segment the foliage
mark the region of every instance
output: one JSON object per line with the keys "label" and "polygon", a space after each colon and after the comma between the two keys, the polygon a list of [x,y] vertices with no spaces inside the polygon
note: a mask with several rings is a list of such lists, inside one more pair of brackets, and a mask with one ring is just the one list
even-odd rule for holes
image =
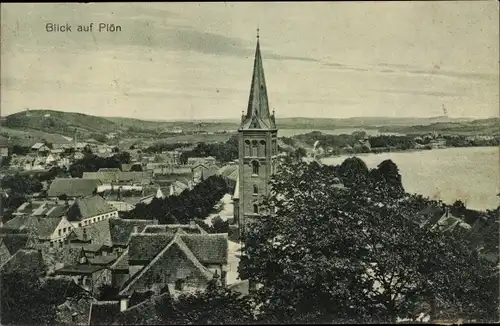
{"label": "foliage", "polygon": [[13,145],[12,150],[11,148],[11,153],[14,154],[21,156],[24,156],[28,154],[31,150],[31,148],[27,146]]}
{"label": "foliage", "polygon": [[69,172],[72,177],[81,178],[84,172],[95,172],[102,168],[120,168],[122,164],[126,164],[130,163],[130,154],[127,152],[120,152],[110,157],[104,158],[91,154],[85,155],[82,159],[78,160],[72,164],[69,168]]}
{"label": "foliage", "polygon": [[169,196],[164,199],[154,198],[150,204],[137,204],[133,210],[127,213],[125,218],[158,219],[159,223],[163,224],[168,220],[174,220],[180,223],[187,223],[196,218],[204,218],[214,211],[215,204],[221,200],[224,195],[228,192],[228,188],[224,178],[214,175],[194,186],[192,190],[187,189],[177,196]]}
{"label": "foliage", "polygon": [[213,285],[209,285],[206,291],[193,294],[181,294],[179,298],[175,301],[168,299],[158,304],[156,308],[164,324],[187,324],[191,325],[208,324],[247,324],[254,321],[254,305],[249,297],[240,297],[238,293],[233,292],[221,286]]}
{"label": "foliage", "polygon": [[182,153],[180,159],[182,164],[186,164],[189,157],[206,157],[211,156],[224,163],[234,160],[238,158],[238,140],[237,136],[233,136],[228,140],[224,143],[198,143],[193,150]]}
{"label": "foliage", "polygon": [[[389,161],[377,168],[377,173],[371,172],[357,160],[350,160],[343,168],[301,163],[283,164],[271,181],[272,193],[263,205],[266,212],[275,207],[276,213],[270,218],[263,217],[257,220],[247,234],[239,269],[241,278],[247,278],[264,286],[257,292],[263,304],[263,322],[315,322],[326,323],[335,321],[358,322],[369,320],[390,322],[413,311],[414,307],[421,302],[446,303],[450,307],[461,307],[455,313],[462,312],[462,317],[488,320],[495,319],[495,308],[498,304],[498,288],[491,285],[498,281],[498,271],[482,261],[460,237],[438,233],[419,226],[415,221],[422,198],[405,194],[403,188],[393,187],[397,180],[393,163]],[[337,186],[339,177],[350,182],[343,189]],[[359,171],[364,177],[355,178],[350,171]]]}
{"label": "foliage", "polygon": [[10,156],[4,156],[6,157],[1,157],[0,160],[0,167],[4,168],[8,168],[9,167],[12,160],[12,157]]}
{"label": "foliage", "polygon": [[24,273],[12,272],[10,273],[4,273],[0,274],[1,280],[0,284],[1,288],[1,323],[5,325],[7,324],[24,325],[46,325],[54,324],[56,316],[56,307],[53,303],[48,301],[49,297],[35,273]]}
{"label": "foliage", "polygon": [[104,301],[115,300],[118,296],[119,292],[119,288],[113,287],[112,285],[106,284],[102,284],[97,290],[98,296],[98,300],[100,301]]}
{"label": "foliage", "polygon": [[12,175],[7,175],[2,178],[1,183],[3,189],[10,189],[10,194],[14,194],[25,195],[30,194],[42,191],[43,187],[41,182],[38,179],[28,175],[22,175],[18,173]]}
{"label": "foliage", "polygon": [[209,225],[202,220],[201,219],[197,220],[196,219],[197,224],[201,226],[203,229],[209,233],[229,233],[229,221],[225,221],[218,215],[211,219],[211,225]]}

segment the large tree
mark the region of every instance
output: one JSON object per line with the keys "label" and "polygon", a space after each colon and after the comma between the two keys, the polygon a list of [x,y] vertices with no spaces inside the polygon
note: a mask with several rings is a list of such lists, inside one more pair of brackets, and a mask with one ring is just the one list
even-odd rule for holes
{"label": "large tree", "polygon": [[[495,309],[482,307],[486,301],[497,302],[496,288],[488,289],[487,285],[498,280],[498,274],[488,265],[482,264],[473,251],[454,237],[422,228],[413,221],[421,204],[415,204],[415,197],[395,190],[391,180],[370,177],[364,163],[352,159],[339,170],[341,179],[350,181],[346,187],[338,186],[336,169],[314,163],[287,164],[281,167],[271,182],[273,191],[263,206],[274,206],[276,214],[258,219],[247,235],[240,265],[240,276],[262,285],[258,292],[262,300],[265,319],[277,322],[303,322],[364,321],[368,320],[393,321],[398,317],[407,316],[420,302],[441,303],[440,307],[462,305],[482,312],[479,316],[491,321]],[[473,316],[463,311],[466,317]],[[357,177],[355,170],[363,176]],[[479,303],[469,298],[477,298]]]}

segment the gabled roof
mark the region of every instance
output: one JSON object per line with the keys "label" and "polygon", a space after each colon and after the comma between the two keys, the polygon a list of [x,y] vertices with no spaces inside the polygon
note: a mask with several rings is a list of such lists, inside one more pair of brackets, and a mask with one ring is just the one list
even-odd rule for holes
{"label": "gabled roof", "polygon": [[0,266],[0,273],[8,273],[14,271],[23,271],[28,272],[35,275],[43,275],[45,271],[46,267],[41,252],[37,250],[29,249],[20,249],[12,256],[5,262]]}
{"label": "gabled roof", "polygon": [[37,217],[31,216],[17,216],[5,223],[4,228],[8,229],[21,230],[26,230],[33,231],[39,238],[44,239],[49,238],[53,233],[56,229],[60,222],[61,222],[62,218]]}
{"label": "gabled roof", "polygon": [[127,270],[128,272],[129,267],[128,260],[129,262],[129,258],[128,249],[126,249],[110,267],[113,270]]}
{"label": "gabled roof", "polygon": [[116,261],[117,257],[116,255],[109,255],[107,256],[98,256],[91,258],[88,259],[89,264],[94,265],[106,266],[110,265]]}
{"label": "gabled roof", "polygon": [[260,48],[260,42],[257,40],[252,79],[250,92],[247,111],[245,116],[244,116],[239,130],[252,129],[256,129],[275,130],[276,128],[274,117],[270,113],[265,79],[263,65]]}
{"label": "gabled roof", "polygon": [[60,269],[56,270],[56,274],[92,274],[105,268],[106,267],[98,265],[82,264],[78,264],[74,265],[66,265]]}
{"label": "gabled roof", "polygon": [[21,234],[13,233],[5,233],[7,234],[2,234],[0,240],[7,249],[9,251],[10,255],[14,255],[18,250],[25,248],[29,238],[29,235],[25,233],[19,233]]}
{"label": "gabled roof", "polygon": [[[72,230],[76,236],[80,240],[84,240],[84,231],[87,235],[87,240],[89,240],[95,245],[106,246],[110,247],[113,245],[111,235],[110,228],[109,219],[105,219],[107,220],[100,221],[81,228],[77,228]],[[90,248],[89,246],[85,248]]]}
{"label": "gabled roof", "polygon": [[91,217],[112,212],[117,211],[117,209],[111,205],[106,202],[103,198],[95,194],[94,196],[82,198],[78,198],[70,207],[67,212],[67,216],[69,221],[77,221],[85,219]]}
{"label": "gabled roof", "polygon": [[47,196],[52,197],[58,197],[62,195],[65,195],[69,197],[79,197],[88,196],[92,195],[97,189],[97,187],[102,183],[97,180],[85,179],[71,178],[56,178],[50,185],[49,189],[47,192]]}
{"label": "gabled roof", "polygon": [[236,181],[238,177],[239,169],[238,165],[226,165],[218,170],[218,174],[226,178]]}
{"label": "gabled roof", "polygon": [[[127,282],[125,287],[120,291],[120,295],[130,295],[134,290],[136,285],[139,286],[151,286],[151,280],[154,276],[152,275],[159,271],[154,271],[154,266],[163,259],[167,259],[169,258],[167,254],[169,250],[173,250],[177,249],[184,258],[191,263],[194,268],[198,271],[199,275],[204,278],[207,282],[213,278],[213,274],[207,268],[203,266],[184,242],[179,235],[176,234],[172,239],[148,264],[138,272]],[[175,266],[171,267],[175,269]]]}
{"label": "gabled roof", "polygon": [[207,232],[196,223],[190,224],[169,224],[153,225],[149,225],[145,227],[143,233],[174,233],[179,230],[183,230],[185,234],[207,234]]}
{"label": "gabled roof", "polygon": [[109,224],[111,235],[111,240],[114,245],[127,245],[130,237],[136,227],[138,232],[142,232],[147,226],[155,223],[151,220],[127,219],[110,219]]}
{"label": "gabled roof", "polygon": [[174,237],[174,233],[161,233],[157,234],[145,233],[138,234],[132,234],[130,238],[129,247],[129,261],[144,261],[148,262],[152,260]]}
{"label": "gabled roof", "polygon": [[226,264],[228,257],[228,234],[224,233],[225,234],[191,234],[181,235],[180,237],[200,262],[206,264]]}
{"label": "gabled roof", "polygon": [[120,314],[120,301],[99,301],[97,302],[93,302],[91,306],[90,313],[90,318],[89,325],[111,325]]}

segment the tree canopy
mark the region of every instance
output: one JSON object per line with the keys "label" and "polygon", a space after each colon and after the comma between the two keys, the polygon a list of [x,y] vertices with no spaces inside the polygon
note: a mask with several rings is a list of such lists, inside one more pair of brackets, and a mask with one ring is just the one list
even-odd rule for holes
{"label": "tree canopy", "polygon": [[[391,162],[382,163],[373,173],[357,159],[352,159],[339,167],[324,166],[317,163],[287,163],[280,168],[271,181],[272,193],[262,206],[275,207],[275,214],[258,219],[247,234],[239,268],[240,276],[262,285],[257,294],[261,300],[264,320],[273,322],[362,322],[367,320],[392,322],[398,317],[407,317],[422,301],[431,304],[434,318],[451,313],[458,317],[487,321],[497,320],[498,289],[498,269],[479,258],[478,254],[458,234],[444,234],[422,227],[414,219],[426,199],[406,194],[400,182],[395,164]],[[353,177],[357,172],[364,177]],[[345,184],[339,186],[338,178]]]}

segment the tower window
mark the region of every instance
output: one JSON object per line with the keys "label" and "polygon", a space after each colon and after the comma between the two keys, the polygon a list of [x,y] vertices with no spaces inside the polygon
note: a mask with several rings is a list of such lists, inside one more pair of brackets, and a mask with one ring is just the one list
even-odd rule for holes
{"label": "tower window", "polygon": [[252,156],[256,157],[257,155],[258,157],[257,149],[258,151],[258,145],[257,141],[253,140],[255,141],[252,141]]}
{"label": "tower window", "polygon": [[253,185],[253,194],[258,194],[258,186],[257,185]]}
{"label": "tower window", "polygon": [[244,151],[246,156],[250,156],[251,152],[250,151],[251,145],[249,140],[246,140],[244,146]]}
{"label": "tower window", "polygon": [[259,211],[258,204],[253,204],[253,210],[254,214],[258,214],[258,209]]}
{"label": "tower window", "polygon": [[254,175],[258,175],[259,173],[259,162],[257,161],[252,161],[252,172]]}
{"label": "tower window", "polygon": [[263,140],[261,140],[259,144],[259,156],[266,156],[267,153],[266,148],[266,142]]}

